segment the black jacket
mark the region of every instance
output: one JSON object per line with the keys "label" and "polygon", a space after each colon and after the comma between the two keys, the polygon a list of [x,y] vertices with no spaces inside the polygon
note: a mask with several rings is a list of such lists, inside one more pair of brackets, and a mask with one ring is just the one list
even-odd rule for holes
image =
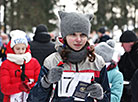
{"label": "black jacket", "polygon": [[111,39],[108,35],[104,34],[101,38],[96,39],[96,41],[94,43],[106,42],[107,40]]}
{"label": "black jacket", "polygon": [[[123,56],[121,56],[121,58],[119,62],[118,63],[119,70],[121,71],[124,77],[125,82],[126,81],[129,81],[131,83],[131,80],[135,72],[138,68],[138,42],[136,43],[135,43],[132,47],[131,51],[129,53],[125,52]],[[128,84],[129,85],[124,85],[124,88],[122,97],[121,102],[131,102],[131,95],[132,97],[131,88],[131,84]]]}
{"label": "black jacket", "polygon": [[32,56],[36,58],[39,62],[42,67],[43,63],[43,62],[46,57],[52,53],[56,51],[54,47],[55,47],[55,43],[54,45],[51,41],[50,43],[50,35],[46,34],[38,34],[40,35],[35,35],[34,38],[34,40],[30,42],[30,47]]}
{"label": "black jacket", "polygon": [[130,81],[135,71],[138,67],[138,42],[136,43],[132,46],[132,47],[131,51],[129,53],[125,52],[123,56],[121,56],[121,58],[119,62],[118,63],[119,70],[123,73],[124,77],[125,82],[126,81]]}
{"label": "black jacket", "polygon": [[133,77],[131,81],[131,89],[132,97],[131,102],[137,102],[138,100],[138,89],[137,91],[138,83],[138,70],[136,70],[134,75],[133,76]]}

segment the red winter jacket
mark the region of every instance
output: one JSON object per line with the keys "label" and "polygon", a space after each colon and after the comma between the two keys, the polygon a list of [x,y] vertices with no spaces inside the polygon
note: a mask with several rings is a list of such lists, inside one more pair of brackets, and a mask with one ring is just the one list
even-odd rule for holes
{"label": "red winter jacket", "polygon": [[[16,64],[17,63],[12,62],[7,59],[7,60],[4,61],[1,66],[0,71],[0,80],[1,90],[4,95],[4,99],[3,102],[10,102],[10,95],[11,95],[18,93],[23,91],[19,89],[21,88],[20,87],[22,83],[21,78],[21,72],[22,74],[21,66]],[[31,60],[27,63],[25,65],[25,74],[29,79],[30,80],[34,80],[29,86],[32,88],[35,84],[37,82],[40,71],[40,67],[41,68],[39,63],[35,58],[31,58]],[[14,52],[10,50],[12,50],[11,48],[6,48],[8,49],[7,52],[8,54],[9,52],[12,53]],[[26,51],[26,52],[30,52],[29,47],[29,45]],[[8,44],[9,47],[10,47],[9,45],[11,44]],[[28,81],[27,79],[26,81]]]}

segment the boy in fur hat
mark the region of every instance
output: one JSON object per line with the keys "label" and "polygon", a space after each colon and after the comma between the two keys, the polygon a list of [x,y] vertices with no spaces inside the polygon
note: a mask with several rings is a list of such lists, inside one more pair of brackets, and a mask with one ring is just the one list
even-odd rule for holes
{"label": "boy in fur hat", "polygon": [[[90,21],[92,19],[92,15],[87,14],[87,15],[72,12],[70,13],[60,11],[59,14],[61,20],[60,24],[61,30],[61,34],[63,39],[57,40],[57,44],[56,46],[57,52],[54,53],[47,57],[44,62],[44,66],[41,70],[39,78],[40,78],[37,84],[30,93],[29,95],[28,102],[49,102],[50,100],[51,94],[53,94],[52,101],[53,102],[75,102],[79,101],[88,102],[95,102],[93,101],[102,102],[110,102],[110,90],[105,63],[102,57],[94,53],[94,49],[93,46],[89,46],[88,40],[88,36],[90,33],[91,24]],[[56,85],[54,93],[52,93],[53,85],[53,84],[57,84]]]}

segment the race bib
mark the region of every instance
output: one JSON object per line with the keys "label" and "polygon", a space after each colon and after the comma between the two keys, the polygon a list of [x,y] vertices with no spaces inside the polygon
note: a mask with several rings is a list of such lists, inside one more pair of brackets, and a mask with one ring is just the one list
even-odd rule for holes
{"label": "race bib", "polygon": [[88,83],[91,83],[91,78],[93,77],[94,79],[94,73],[79,73],[67,72],[63,72],[62,78],[61,79],[58,83],[58,96],[61,97],[67,97],[72,96],[79,82],[80,81]]}

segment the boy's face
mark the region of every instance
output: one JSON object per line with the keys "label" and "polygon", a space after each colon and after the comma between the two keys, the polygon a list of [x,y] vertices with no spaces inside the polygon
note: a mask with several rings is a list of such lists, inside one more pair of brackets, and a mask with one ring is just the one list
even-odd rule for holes
{"label": "boy's face", "polygon": [[70,34],[66,36],[66,40],[68,45],[73,49],[76,51],[78,51],[82,49],[85,45],[88,39],[88,38],[85,34],[79,33],[73,33],[75,34]]}

